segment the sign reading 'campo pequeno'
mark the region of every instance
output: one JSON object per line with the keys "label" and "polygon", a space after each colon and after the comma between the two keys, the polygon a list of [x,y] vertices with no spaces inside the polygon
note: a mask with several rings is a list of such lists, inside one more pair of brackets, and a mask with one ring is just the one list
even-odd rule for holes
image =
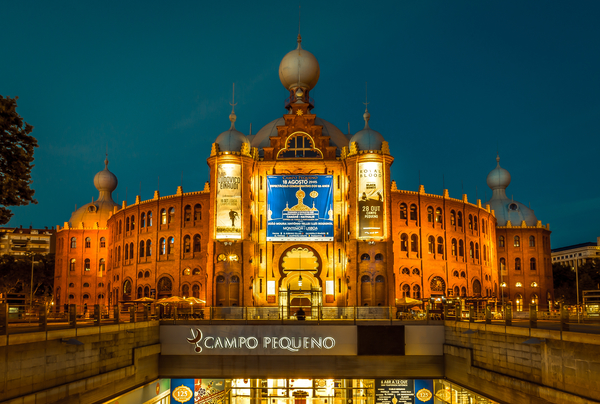
{"label": "sign reading 'campo pequeno'", "polygon": [[162,355],[357,355],[357,330],[355,326],[214,326],[175,325],[177,326],[160,326],[161,351]]}

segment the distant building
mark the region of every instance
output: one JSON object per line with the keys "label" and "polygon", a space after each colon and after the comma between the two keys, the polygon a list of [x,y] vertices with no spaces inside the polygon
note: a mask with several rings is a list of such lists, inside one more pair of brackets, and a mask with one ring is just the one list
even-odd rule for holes
{"label": "distant building", "polygon": [[54,228],[34,229],[30,226],[28,229],[21,226],[17,228],[0,228],[0,255],[6,254],[16,256],[23,255],[27,255],[31,253],[40,254],[44,255],[55,252],[55,232]]}
{"label": "distant building", "polygon": [[577,266],[583,265],[590,260],[596,259],[600,259],[600,237],[598,237],[596,242],[589,242],[553,249],[551,250],[552,262],[568,265],[574,269]]}

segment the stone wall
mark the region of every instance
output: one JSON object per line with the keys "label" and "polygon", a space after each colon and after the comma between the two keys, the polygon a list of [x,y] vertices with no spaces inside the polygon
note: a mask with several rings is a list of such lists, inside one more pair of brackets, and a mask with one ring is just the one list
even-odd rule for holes
{"label": "stone wall", "polygon": [[[446,326],[444,353],[445,357],[445,374],[448,379],[487,396],[510,403],[520,404],[525,403],[600,403],[600,335],[482,324],[458,323],[447,321]],[[524,344],[525,341],[535,337],[541,341],[535,344]],[[476,332],[471,334],[463,333],[470,328]]]}
{"label": "stone wall", "polygon": [[[160,352],[158,321],[146,322],[104,325],[97,327],[90,327],[8,335],[0,337],[0,401],[11,404],[22,403],[48,404],[53,403],[93,403],[158,378],[158,359]],[[68,344],[66,340],[76,340],[84,344],[80,345]]]}

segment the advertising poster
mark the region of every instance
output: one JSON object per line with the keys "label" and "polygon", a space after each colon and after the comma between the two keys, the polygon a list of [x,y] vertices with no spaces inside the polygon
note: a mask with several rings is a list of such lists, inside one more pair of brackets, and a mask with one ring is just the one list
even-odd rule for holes
{"label": "advertising poster", "polygon": [[242,187],[241,180],[241,164],[219,164],[217,171],[216,212],[216,239],[241,239],[242,223],[241,196]]}
{"label": "advertising poster", "polygon": [[364,163],[359,163],[358,184],[358,195],[359,237],[366,238],[376,238],[383,237],[383,211],[384,201],[383,172],[382,163],[374,162],[366,162]]}
{"label": "advertising poster", "polygon": [[173,402],[184,404],[223,404],[226,400],[229,390],[225,388],[225,379],[171,379],[171,396]]}
{"label": "advertising poster", "polygon": [[267,176],[267,241],[332,241],[334,228],[333,207],[333,175],[282,175],[280,176]]}
{"label": "advertising poster", "polygon": [[433,380],[394,379],[375,379],[375,404],[433,404]]}

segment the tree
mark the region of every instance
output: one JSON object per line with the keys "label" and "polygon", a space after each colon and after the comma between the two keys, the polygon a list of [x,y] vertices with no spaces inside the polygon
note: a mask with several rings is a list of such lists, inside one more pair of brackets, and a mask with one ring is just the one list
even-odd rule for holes
{"label": "tree", "polygon": [[[575,270],[571,266],[558,263],[554,263],[552,267],[553,271],[554,286],[555,296],[557,303],[572,304],[577,304],[576,281],[576,275]],[[581,298],[583,290],[595,290],[600,289],[600,259],[589,260],[585,263],[579,266],[577,270],[579,285],[579,293],[580,297],[579,302],[582,303]]]}
{"label": "tree", "polygon": [[13,256],[8,254],[0,256],[0,293],[5,295],[11,293],[22,293],[27,295],[29,300],[30,291],[33,290],[33,301],[47,301],[51,298],[53,290],[54,274],[55,263],[54,254],[38,255],[34,256],[35,261],[33,273],[33,289],[31,286],[32,256]]}
{"label": "tree", "polygon": [[18,97],[13,98],[0,96],[0,225],[7,223],[13,215],[7,206],[22,206],[31,203],[37,204],[37,200],[33,199],[34,191],[30,188],[32,163],[34,159],[34,148],[38,146],[37,141],[33,136],[29,135],[34,127],[24,122],[16,111]]}

